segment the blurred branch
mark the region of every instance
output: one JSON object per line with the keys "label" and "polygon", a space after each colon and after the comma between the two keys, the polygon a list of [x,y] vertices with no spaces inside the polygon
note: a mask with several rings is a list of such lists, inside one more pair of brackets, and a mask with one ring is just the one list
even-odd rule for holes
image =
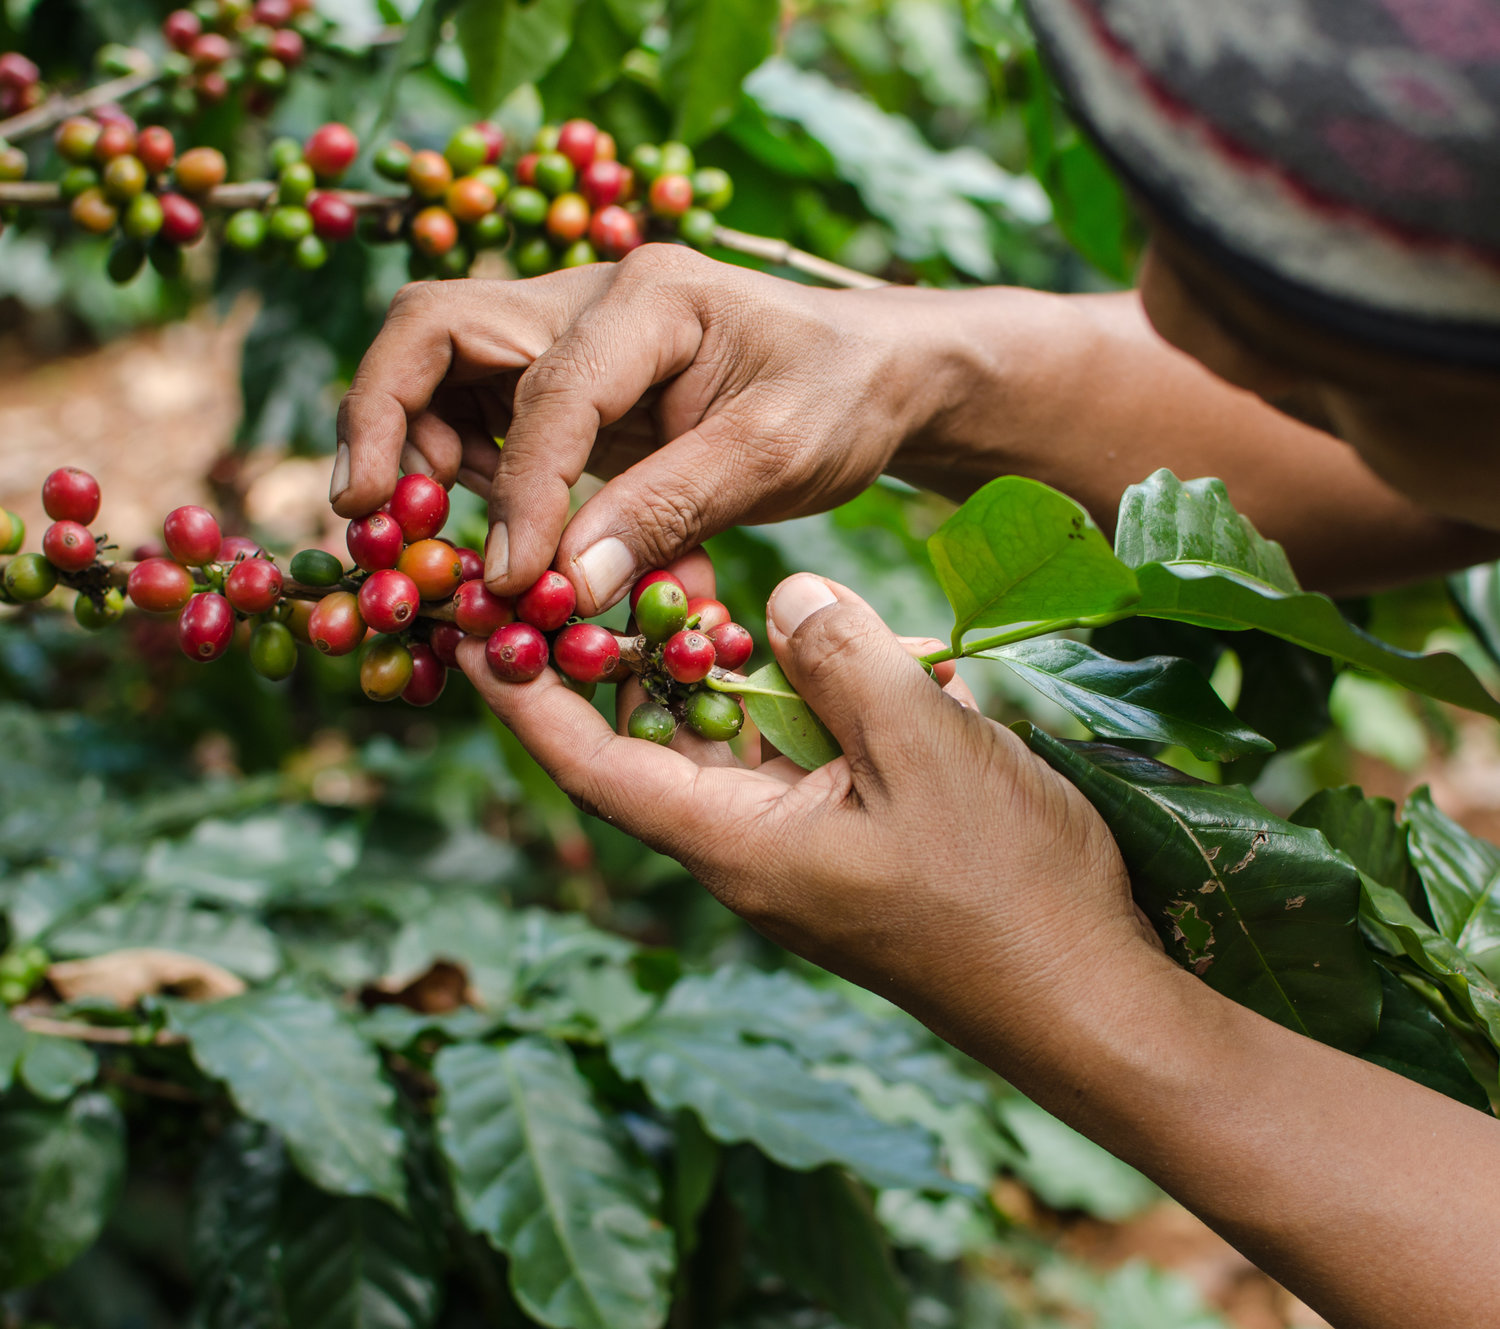
{"label": "blurred branch", "polygon": [[849,268],[798,249],[786,241],[745,233],[721,226],[715,229],[713,243],[723,248],[785,266],[835,286],[852,289],[875,289],[889,285],[884,280]]}
{"label": "blurred branch", "polygon": [[[11,1018],[23,1028],[34,1033],[93,1043],[126,1046],[139,1046],[144,1043],[137,1031],[128,1028],[91,1026],[29,1013],[18,1008],[11,1011]],[[186,1041],[182,1035],[166,1030],[158,1030],[145,1042],[157,1046],[177,1045]]]}
{"label": "blurred branch", "polygon": [[12,141],[49,128],[75,115],[84,114],[101,106],[118,101],[150,86],[163,78],[163,73],[152,61],[135,72],[110,80],[69,96],[56,95],[32,109],[0,122],[0,139]]}

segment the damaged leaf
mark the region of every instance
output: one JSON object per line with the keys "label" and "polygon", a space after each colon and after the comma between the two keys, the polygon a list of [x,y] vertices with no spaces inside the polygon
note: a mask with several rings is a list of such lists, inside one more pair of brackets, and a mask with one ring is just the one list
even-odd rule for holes
{"label": "damaged leaf", "polygon": [[167,993],[195,1002],[215,1001],[239,995],[247,989],[244,981],[224,968],[198,956],[151,948],[133,948],[109,952],[92,958],[54,963],[47,970],[47,979],[66,1002],[85,998],[106,999],[122,1007],[134,1006],[144,996]]}

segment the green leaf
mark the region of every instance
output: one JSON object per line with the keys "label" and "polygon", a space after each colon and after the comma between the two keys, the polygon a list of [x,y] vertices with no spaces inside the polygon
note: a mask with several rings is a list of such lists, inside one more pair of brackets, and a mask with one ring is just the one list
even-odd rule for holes
{"label": "green leaf", "polygon": [[32,1284],[65,1268],[95,1242],[114,1206],[126,1163],[124,1123],[111,1101],[101,1093],[85,1093],[62,1105],[0,1104],[0,1290]]}
{"label": "green leaf", "polygon": [[64,1037],[30,1034],[17,1069],[18,1077],[35,1096],[48,1102],[58,1102],[69,1098],[78,1089],[92,1081],[98,1073],[98,1058],[91,1048],[79,1041]]}
{"label": "green leaf", "polygon": [[1359,876],[1351,863],[1333,850],[1319,832],[1283,820],[1262,807],[1244,787],[1206,785],[1147,758],[1103,745],[1067,745],[1028,725],[1021,731],[1035,752],[1082,790],[1106,821],[1129,868],[1136,899],[1162,937],[1169,955],[1227,996],[1292,1029],[1339,1048],[1357,1051],[1375,1031],[1381,992],[1375,965],[1358,932]]}
{"label": "green leaf", "polygon": [[281,970],[281,951],[272,932],[253,918],[234,912],[192,906],[176,900],[155,900],[137,897],[122,903],[103,906],[45,936],[46,946],[56,957],[89,957],[135,947],[154,947],[196,956],[219,965],[251,981],[265,982]]}
{"label": "green leaf", "polygon": [[4,1094],[11,1086],[18,1063],[28,1044],[30,1036],[5,1010],[0,1010],[0,1094]]}
{"label": "green leaf", "polygon": [[699,1242],[699,1221],[713,1193],[720,1175],[723,1152],[719,1145],[705,1132],[697,1117],[689,1111],[677,1112],[674,1122],[674,1147],[668,1195],[669,1215],[676,1238],[679,1265],[697,1249]]}
{"label": "green leaf", "polygon": [[280,1138],[262,1125],[241,1119],[232,1122],[208,1149],[194,1184],[190,1225],[190,1243],[196,1298],[196,1321],[205,1329],[278,1329],[280,1321],[276,1274],[278,1252],[276,1224],[288,1167]]}
{"label": "green leaf", "polygon": [[1183,746],[1203,760],[1232,760],[1252,753],[1273,751],[1272,743],[1239,721],[1217,695],[1202,673],[1187,661],[1160,655],[1132,662],[1117,661],[1080,642],[1064,639],[1023,641],[986,654],[1002,661],[1025,681],[1101,737],[1153,741]]}
{"label": "green leaf", "polygon": [[1135,575],[1114,554],[1084,509],[1070,498],[1038,482],[1008,475],[988,483],[951,516],[927,543],[936,573],[955,614],[955,643],[973,627],[1063,622],[1110,614],[1132,604],[1139,596]]}
{"label": "green leaf", "polygon": [[580,0],[466,0],[456,15],[457,38],[467,64],[469,93],[481,114],[489,115],[519,86],[540,80],[567,51],[573,35],[573,20]]}
{"label": "green leaf", "polygon": [[1421,897],[1421,881],[1409,858],[1407,826],[1397,821],[1395,804],[1387,798],[1367,798],[1356,785],[1320,790],[1291,814],[1290,821],[1319,830],[1334,848],[1347,855],[1359,871],[1415,904]]}
{"label": "green leaf", "polygon": [[[395,111],[404,79],[415,69],[430,62],[440,40],[443,24],[461,0],[422,0],[407,21],[389,66],[389,70],[377,109],[361,128],[360,137],[362,141],[372,139],[378,130],[388,122]],[[483,4],[486,0],[467,0],[472,7]]]}
{"label": "green leaf", "polygon": [[587,100],[611,85],[620,76],[626,56],[635,48],[640,34],[640,27],[627,27],[618,20],[616,0],[579,0],[579,9],[573,25],[573,39],[565,57],[555,64],[538,89],[549,119],[560,120],[587,110]]}
{"label": "green leaf", "polygon": [[329,1002],[284,989],[271,988],[200,1006],[174,1001],[169,1008],[170,1024],[190,1040],[193,1059],[207,1075],[225,1082],[238,1107],[248,1116],[280,1132],[296,1165],[314,1183],[337,1194],[372,1195],[403,1208],[402,1137],[393,1120],[394,1092],[383,1074],[379,1057],[342,1012]]}
{"label": "green leaf", "polygon": [[1059,1210],[1080,1210],[1106,1222],[1122,1222],[1161,1201],[1161,1192],[1149,1179],[1029,1100],[1015,1094],[999,1103],[996,1110],[1005,1127],[1012,1133],[1022,1147],[1007,1167],[1050,1207]]}
{"label": "green leaf", "polygon": [[750,675],[745,686],[762,690],[742,693],[749,716],[764,737],[784,755],[806,770],[814,770],[841,756],[841,748],[828,730],[796,692],[777,663],[771,662]]}
{"label": "green leaf", "polygon": [[741,86],[746,76],[771,54],[780,10],[778,0],[668,0],[670,40],[662,61],[662,94],[668,105],[675,108],[674,137],[691,144],[706,137],[729,121],[741,96]]}
{"label": "green leaf", "polygon": [[1301,589],[1282,546],[1261,536],[1248,519],[1240,515],[1232,505],[1222,480],[1207,478],[1181,482],[1170,470],[1160,469],[1143,482],[1127,489],[1121,499],[1114,552],[1128,566],[1138,569],[1149,563],[1206,563],[1238,571],[1287,593]]}
{"label": "green leaf", "polygon": [[439,1141],[451,1173],[459,1212],[468,1229],[481,1233],[509,1257],[511,1290],[530,1317],[557,1329],[657,1329],[666,1319],[673,1262],[673,1237],[657,1218],[661,1195],[655,1175],[634,1157],[618,1125],[599,1112],[589,1087],[564,1046],[538,1038],[524,1038],[503,1048],[466,1044],[443,1049],[433,1065],[442,1096],[438,1120]]}
{"label": "green leaf", "polygon": [[1436,927],[1441,934],[1456,945],[1492,982],[1500,983],[1500,848],[1467,832],[1434,805],[1426,787],[1411,794],[1402,812],[1410,835],[1411,859],[1421,878]]}
{"label": "green leaf", "polygon": [[306,897],[327,888],[354,867],[359,853],[358,837],[352,825],[331,831],[321,819],[304,810],[293,809],[236,821],[212,820],[202,821],[182,841],[159,841],[152,846],[141,869],[142,884],[150,893],[180,895],[211,903],[252,907],[288,897]]}
{"label": "green leaf", "polygon": [[786,1282],[833,1312],[848,1329],[907,1329],[907,1293],[897,1273],[891,1250],[872,1208],[868,1195],[843,1172],[829,1167],[803,1173],[779,1167],[751,1149],[742,1147],[731,1153],[725,1173],[728,1192],[750,1228],[755,1247]]}
{"label": "green leaf", "polygon": [[1365,1059],[1486,1113],[1490,1112],[1489,1098],[1471,1073],[1452,1034],[1416,993],[1402,980],[1382,968],[1383,1001],[1380,1022],[1375,1036],[1358,1054]]}
{"label": "green leaf", "polygon": [[1488,563],[1460,571],[1448,578],[1447,585],[1451,596],[1462,617],[1490,658],[1500,661],[1500,563]]}

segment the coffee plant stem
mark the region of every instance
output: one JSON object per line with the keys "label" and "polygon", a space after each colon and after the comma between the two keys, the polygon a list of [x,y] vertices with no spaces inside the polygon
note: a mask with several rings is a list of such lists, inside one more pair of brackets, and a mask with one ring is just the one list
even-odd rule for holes
{"label": "coffee plant stem", "polygon": [[1087,617],[1027,623],[990,637],[964,643],[956,638],[952,647],[919,658],[919,662],[928,668],[951,660],[974,657],[1007,645],[1062,631],[1100,628],[1134,615],[1132,608],[1116,613]]}
{"label": "coffee plant stem", "polygon": [[877,289],[889,284],[884,280],[843,266],[796,248],[784,240],[750,234],[718,225],[713,232],[712,243],[722,248],[784,266],[834,285],[851,289]]}
{"label": "coffee plant stem", "polygon": [[32,1014],[18,1007],[10,1012],[12,1020],[29,1031],[34,1033],[92,1043],[127,1046],[139,1046],[145,1044],[160,1046],[176,1045],[185,1041],[181,1035],[168,1030],[158,1030],[147,1036],[132,1028],[91,1026]]}
{"label": "coffee plant stem", "polygon": [[119,101],[157,83],[164,74],[152,61],[133,72],[101,83],[69,96],[53,96],[37,106],[0,122],[0,138],[12,142],[55,126],[72,116],[84,114],[98,107]]}

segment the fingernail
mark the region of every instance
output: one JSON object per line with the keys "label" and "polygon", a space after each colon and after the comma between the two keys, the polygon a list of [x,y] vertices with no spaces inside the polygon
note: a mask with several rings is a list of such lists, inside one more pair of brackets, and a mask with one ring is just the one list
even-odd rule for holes
{"label": "fingernail", "polygon": [[773,623],[784,636],[790,637],[810,615],[836,602],[836,598],[824,583],[811,575],[801,574],[784,581],[774,594],[769,607]]}
{"label": "fingernail", "polygon": [[350,485],[350,452],[347,444],[341,442],[337,448],[335,464],[333,469],[330,487],[330,502],[337,502]]}
{"label": "fingernail", "polygon": [[496,522],[491,528],[485,547],[485,581],[490,582],[501,580],[507,576],[509,563],[508,528],[504,522]]}
{"label": "fingernail", "polygon": [[400,460],[401,468],[404,474],[419,474],[430,477],[433,473],[432,468],[425,457],[412,444],[408,444],[403,447]]}
{"label": "fingernail", "polygon": [[589,590],[597,608],[611,603],[623,590],[635,571],[635,559],[628,547],[616,537],[607,537],[593,544],[573,561]]}

